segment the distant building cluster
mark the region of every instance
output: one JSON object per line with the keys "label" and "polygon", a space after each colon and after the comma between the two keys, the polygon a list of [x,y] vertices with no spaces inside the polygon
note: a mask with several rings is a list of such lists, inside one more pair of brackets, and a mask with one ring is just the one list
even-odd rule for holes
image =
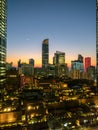
{"label": "distant building cluster", "polygon": [[[42,127],[44,129],[48,123],[49,128],[57,128],[57,129],[62,127],[66,129],[71,129],[78,128],[82,126],[85,127],[98,125],[98,103],[97,99],[98,95],[98,87],[96,84],[95,79],[98,79],[98,28],[96,29],[97,37],[96,41],[97,49],[97,66],[92,66],[91,61],[91,57],[83,57],[80,53],[77,59],[71,61],[71,68],[69,69],[66,62],[65,57],[65,52],[57,51],[54,53],[53,60],[52,64],[49,63],[49,39],[44,39],[42,42],[42,68],[35,67],[35,62],[33,58],[29,59],[29,63],[24,63],[19,59],[17,68],[13,67],[13,63],[6,63],[6,38],[7,32],[6,34],[7,24],[7,0],[0,0],[0,124],[0,129],[14,129],[13,125],[18,129],[19,127],[23,129],[35,129],[35,124],[38,130]],[[97,0],[97,25],[98,23],[98,0]],[[96,70],[97,67],[97,71]],[[96,73],[97,72],[97,76]]]}
{"label": "distant building cluster", "polygon": [[[79,54],[77,59],[72,61],[71,62],[71,68],[69,69],[66,62],[65,61],[65,52],[57,51],[54,53],[53,59],[53,63],[51,65],[49,62],[49,39],[44,39],[42,42],[42,67],[40,68],[35,67],[34,64],[35,62],[33,58],[31,59],[29,59],[29,63],[22,63],[20,59],[18,62],[18,71],[19,75],[32,76],[56,76],[60,77],[65,76],[69,77],[73,79],[93,79],[93,81],[96,77],[95,76],[95,66],[92,66],[91,63],[91,57],[85,57],[85,58],[80,54]],[[8,63],[7,65],[7,69],[12,67],[12,63]]]}
{"label": "distant building cluster", "polygon": [[[77,59],[72,61],[71,62],[71,68],[69,69],[65,60],[65,52],[57,51],[54,54],[53,58],[53,62],[51,65],[49,62],[49,39],[44,39],[42,42],[42,67],[40,68],[38,68],[34,66],[34,62],[35,62],[33,58],[29,60],[29,63],[22,63],[20,59],[18,62],[18,70],[17,70],[19,75],[30,76],[58,76],[60,77],[65,76],[69,77],[73,79],[93,79],[93,81],[96,77],[96,74],[97,74],[97,80],[98,78],[98,73],[97,73],[95,74],[95,66],[92,66],[91,63],[91,57],[85,57],[85,60],[84,57],[80,54],[79,54]],[[7,32],[7,0],[0,0],[0,29],[1,27],[0,36],[0,88],[4,88],[6,84],[6,70],[11,70],[13,67],[13,63],[6,63],[6,50]],[[96,35],[96,49],[97,63],[98,61],[98,39],[98,35]],[[96,24],[98,24],[98,18],[97,13],[96,14]],[[96,8],[96,13],[98,10],[98,2],[97,0]],[[96,34],[98,34],[98,29],[96,29]],[[98,66],[97,64],[96,69],[97,70]],[[2,90],[0,92],[1,92]]]}

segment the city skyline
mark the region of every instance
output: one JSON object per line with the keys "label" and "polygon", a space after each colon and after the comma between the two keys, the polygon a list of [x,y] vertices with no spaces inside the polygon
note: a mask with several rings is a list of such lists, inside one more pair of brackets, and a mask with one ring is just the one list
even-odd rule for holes
{"label": "city skyline", "polygon": [[8,3],[8,23],[7,50],[7,62],[13,62],[14,65],[17,65],[18,60],[20,59],[24,62],[28,62],[29,59],[32,58],[35,60],[35,66],[41,66],[42,60],[41,62],[42,56],[42,42],[43,40],[48,38],[49,40],[49,63],[52,63],[52,59],[55,52],[58,51],[65,52],[65,62],[67,62],[69,67],[71,63],[71,60],[76,60],[78,56],[78,54],[80,54],[84,57],[91,57],[91,61],[92,65],[96,65],[96,0],[81,0],[83,1],[77,0],[65,0],[41,0],[43,1],[35,0],[29,0],[29,2],[26,0],[20,0],[22,1],[16,0],[9,0]]}

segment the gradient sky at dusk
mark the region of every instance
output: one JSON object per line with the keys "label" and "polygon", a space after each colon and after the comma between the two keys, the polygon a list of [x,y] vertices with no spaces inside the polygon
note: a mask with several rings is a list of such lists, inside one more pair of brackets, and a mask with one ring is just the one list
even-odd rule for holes
{"label": "gradient sky at dusk", "polygon": [[57,49],[59,51],[65,52],[66,55],[65,60],[68,65],[71,63],[71,60],[76,60],[78,56],[78,54],[80,54],[84,57],[86,57],[90,56],[92,59],[92,65],[96,65],[96,0],[8,0],[8,7],[7,34],[7,61],[9,62],[13,62],[14,65],[17,65],[17,61],[20,59],[24,62],[28,62],[29,59],[32,58],[35,60],[35,66],[37,66],[41,65],[42,43],[43,40],[47,38],[49,39],[49,55],[50,63],[52,63],[52,58]]}

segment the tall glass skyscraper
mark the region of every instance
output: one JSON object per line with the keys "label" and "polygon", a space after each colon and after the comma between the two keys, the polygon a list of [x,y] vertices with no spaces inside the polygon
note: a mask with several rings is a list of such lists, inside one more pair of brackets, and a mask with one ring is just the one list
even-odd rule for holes
{"label": "tall glass skyscraper", "polygon": [[48,39],[44,39],[42,43],[42,68],[44,69],[48,67],[49,59],[49,40]]}
{"label": "tall glass skyscraper", "polygon": [[0,0],[0,89],[4,88],[5,87],[6,79],[6,49],[7,35],[7,0]]}
{"label": "tall glass skyscraper", "polygon": [[65,64],[65,53],[64,52],[56,51],[56,53],[54,55],[53,59],[53,63],[54,65],[61,64]]}

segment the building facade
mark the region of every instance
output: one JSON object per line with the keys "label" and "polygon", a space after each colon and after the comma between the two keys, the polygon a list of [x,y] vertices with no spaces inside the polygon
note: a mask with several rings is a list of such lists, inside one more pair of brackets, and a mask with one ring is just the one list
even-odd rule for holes
{"label": "building facade", "polygon": [[42,43],[42,68],[44,69],[48,67],[49,61],[49,39],[44,39]]}
{"label": "building facade", "polygon": [[68,68],[66,63],[65,62],[65,52],[58,51],[57,50],[55,54],[54,52],[53,63],[54,66],[55,64],[55,75],[58,76],[68,75]]}
{"label": "building facade", "polygon": [[34,59],[29,59],[29,64],[33,66],[34,68]]}
{"label": "building facade", "polygon": [[0,88],[4,88],[5,87],[6,79],[6,49],[7,35],[7,0],[0,0]]}
{"label": "building facade", "polygon": [[85,57],[85,70],[87,70],[87,68],[91,66],[91,57]]}
{"label": "building facade", "polygon": [[83,57],[80,53],[78,56],[78,62],[79,60],[82,64],[83,62]]}
{"label": "building facade", "polygon": [[84,67],[83,63],[79,60],[73,60],[75,61],[71,61],[71,78],[76,79],[84,78],[83,77]]}
{"label": "building facade", "polygon": [[85,71],[84,70],[83,63],[77,60],[73,61],[71,61],[71,69],[74,70],[79,70],[81,72]]}
{"label": "building facade", "polygon": [[53,63],[54,65],[61,64],[65,64],[65,53],[64,52],[56,51],[56,53],[54,55],[53,59]]}
{"label": "building facade", "polygon": [[31,64],[23,63],[22,63],[20,68],[19,66],[19,75],[24,74],[26,76],[33,76],[34,74],[34,66]]}
{"label": "building facade", "polygon": [[95,80],[95,66],[91,66],[87,68],[87,78],[91,80]]}

